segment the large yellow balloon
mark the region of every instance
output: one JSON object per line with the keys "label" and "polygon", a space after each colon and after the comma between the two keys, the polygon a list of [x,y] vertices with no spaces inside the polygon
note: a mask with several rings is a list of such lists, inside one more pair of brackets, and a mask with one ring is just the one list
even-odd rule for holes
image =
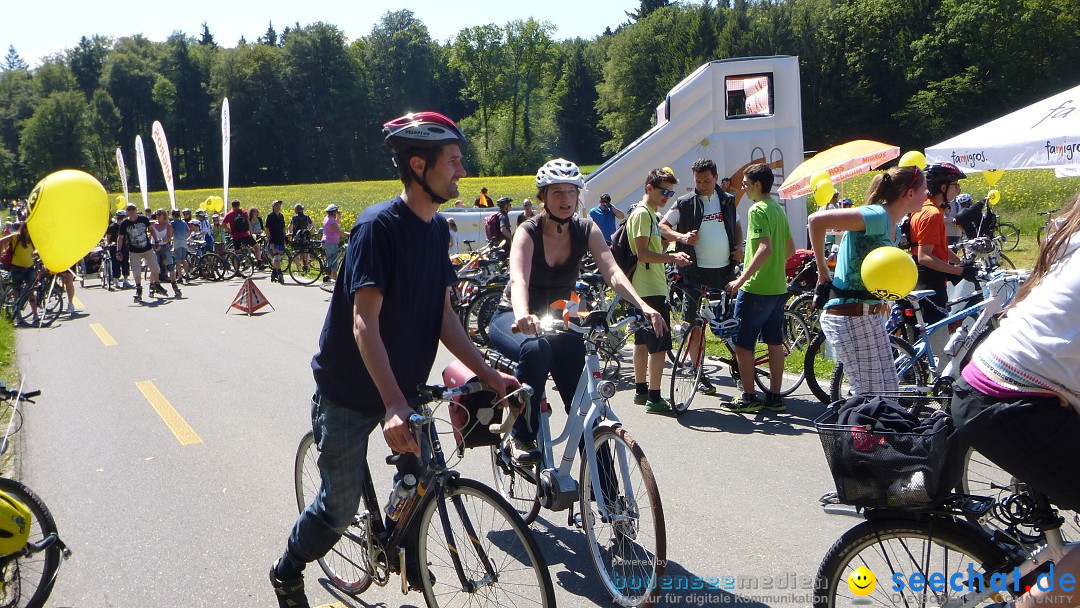
{"label": "large yellow balloon", "polygon": [[830,179],[826,177],[818,180],[813,186],[812,195],[819,206],[824,206],[831,201],[836,191]]}
{"label": "large yellow balloon", "polygon": [[49,175],[35,186],[28,200],[30,210],[26,224],[41,260],[50,271],[56,273],[66,270],[87,254],[101,239],[107,226],[110,212],[107,192],[93,176],[79,170],[62,170]]}
{"label": "large yellow balloon", "polygon": [[1000,169],[995,169],[993,170],[987,170],[983,172],[987,184],[991,187],[995,186],[998,181],[1000,180],[1004,173],[1004,170]]}
{"label": "large yellow balloon", "polygon": [[898,166],[915,166],[921,169],[925,169],[927,165],[927,161],[923,153],[915,150],[904,153],[900,159]]}
{"label": "large yellow balloon", "polygon": [[831,177],[828,172],[823,170],[816,173],[811,176],[810,183],[811,187],[811,191],[813,191],[815,187],[819,182],[823,180],[828,180],[831,184]]}
{"label": "large yellow balloon", "polygon": [[861,275],[865,288],[880,299],[887,300],[897,300],[906,296],[915,286],[918,276],[917,268],[912,257],[897,247],[887,246],[875,249],[866,256],[861,265]]}
{"label": "large yellow balloon", "polygon": [[988,201],[991,206],[997,205],[1000,201],[1001,195],[999,191],[995,189],[991,189],[988,194]]}
{"label": "large yellow balloon", "polygon": [[219,212],[224,209],[224,205],[222,197],[216,196],[208,196],[204,203],[206,211],[215,212]]}

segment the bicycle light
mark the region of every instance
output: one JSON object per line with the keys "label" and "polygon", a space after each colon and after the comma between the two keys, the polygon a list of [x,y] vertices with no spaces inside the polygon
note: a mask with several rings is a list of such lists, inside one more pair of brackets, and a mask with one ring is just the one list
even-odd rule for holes
{"label": "bicycle light", "polygon": [[605,399],[610,399],[616,395],[616,385],[611,380],[603,380],[597,384],[597,390],[601,397]]}

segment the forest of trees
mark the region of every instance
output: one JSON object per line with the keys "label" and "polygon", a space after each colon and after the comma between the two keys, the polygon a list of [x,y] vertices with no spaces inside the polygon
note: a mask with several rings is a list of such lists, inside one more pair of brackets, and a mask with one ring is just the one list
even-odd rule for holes
{"label": "forest of trees", "polygon": [[[238,40],[231,48],[216,40],[206,24],[196,36],[178,31],[161,43],[137,35],[119,38],[85,37],[64,53],[48,57],[34,70],[10,47],[0,66],[0,197],[24,196],[41,177],[58,168],[82,168],[116,188],[115,148],[120,147],[133,168],[134,136],[141,134],[149,149],[150,124],[160,119],[168,136],[179,188],[205,187],[221,183],[220,104],[230,99],[232,138],[230,183],[237,185],[320,182],[392,177],[393,171],[380,137],[381,122],[411,110],[436,109],[459,121],[471,138],[466,150],[470,172],[490,175],[530,173],[548,157],[563,156],[586,164],[599,162],[647,130],[666,91],[700,65],[714,59],[768,55],[800,56],[805,145],[814,150],[855,138],[877,138],[908,148],[920,148],[1080,82],[1080,1],[1062,0],[735,0],[722,4],[644,0],[624,25],[589,40],[558,40],[554,25],[532,19],[467,27],[445,44],[433,40],[421,16],[406,10],[388,12],[368,35],[351,42],[331,23],[295,24],[278,32],[272,25],[255,41]],[[164,188],[160,171],[149,171],[151,190]]]}

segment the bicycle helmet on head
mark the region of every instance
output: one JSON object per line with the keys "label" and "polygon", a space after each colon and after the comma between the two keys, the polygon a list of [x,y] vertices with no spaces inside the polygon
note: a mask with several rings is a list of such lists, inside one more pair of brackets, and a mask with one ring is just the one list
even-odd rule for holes
{"label": "bicycle helmet on head", "polygon": [[513,199],[509,197],[503,197],[499,198],[496,202],[499,207],[501,207],[504,205],[509,205],[509,203],[513,202]]}
{"label": "bicycle helmet on head", "polygon": [[339,208],[336,204],[332,204],[328,206],[327,206],[325,210],[326,213],[336,212],[340,209]]}
{"label": "bicycle helmet on head", "polygon": [[562,183],[575,185],[580,189],[584,189],[584,179],[576,163],[560,158],[547,161],[538,171],[536,175],[536,185],[538,189],[554,184],[558,184]]}
{"label": "bicycle helmet on head", "polygon": [[294,211],[301,212],[299,211],[304,211],[305,207],[301,204],[297,203],[294,207]]}
{"label": "bicycle helmet on head", "polygon": [[954,165],[950,163],[936,163],[926,168],[925,172],[926,176],[927,190],[933,195],[940,193],[940,186],[957,180],[966,178],[966,174]]}
{"label": "bicycle helmet on head", "polygon": [[[434,155],[441,145],[465,142],[467,137],[452,120],[437,112],[424,111],[405,115],[384,124],[385,143],[392,150],[394,163],[401,171],[408,171],[436,206],[445,203],[448,199],[437,194],[430,188],[425,179],[427,170],[436,157]],[[425,167],[422,175],[417,175],[407,163],[412,156],[423,155],[426,150]]]}
{"label": "bicycle helmet on head", "polygon": [[29,536],[32,519],[30,510],[26,505],[9,494],[0,490],[0,555],[9,555],[15,553],[26,546]]}

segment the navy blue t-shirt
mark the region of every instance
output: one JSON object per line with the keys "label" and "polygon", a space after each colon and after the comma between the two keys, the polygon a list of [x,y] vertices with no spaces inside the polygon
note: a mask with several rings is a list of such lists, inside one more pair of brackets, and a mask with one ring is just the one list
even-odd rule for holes
{"label": "navy blue t-shirt", "polygon": [[319,341],[319,352],[311,359],[314,378],[322,394],[336,404],[356,410],[385,410],[382,399],[363,361],[353,333],[353,297],[356,290],[370,286],[378,287],[384,296],[378,323],[381,337],[398,384],[406,399],[416,397],[416,385],[427,382],[437,352],[447,287],[456,279],[447,251],[449,233],[447,221],[437,214],[430,224],[418,218],[399,196],[370,207],[363,212],[352,229],[343,267],[336,283]]}

